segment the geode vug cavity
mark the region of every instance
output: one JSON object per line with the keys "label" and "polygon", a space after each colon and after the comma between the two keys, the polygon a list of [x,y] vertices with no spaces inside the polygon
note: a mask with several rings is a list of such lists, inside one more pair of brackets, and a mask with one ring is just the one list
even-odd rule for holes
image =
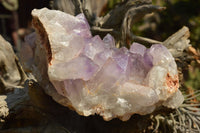
{"label": "geode vug cavity", "polygon": [[[48,76],[58,93],[68,99],[71,103],[61,103],[65,106],[68,106],[73,109],[81,115],[87,116],[95,114],[99,114],[106,120],[110,120],[117,117],[124,121],[128,120],[135,113],[143,115],[148,114],[154,111],[156,107],[163,105],[172,108],[178,107],[183,101],[183,97],[181,93],[178,89],[179,85],[177,67],[173,57],[165,47],[159,44],[153,45],[148,49],[142,45],[137,43],[133,43],[130,49],[123,47],[119,49],[115,47],[115,43],[113,37],[109,34],[102,39],[98,35],[93,37],[91,34],[89,25],[84,15],[80,14],[76,16],[72,16],[63,12],[54,10],[49,10],[45,8],[38,10],[36,9],[31,12],[34,18],[34,26],[42,38],[47,37],[46,41],[41,43],[47,49]],[[42,25],[44,32],[39,28]]]}

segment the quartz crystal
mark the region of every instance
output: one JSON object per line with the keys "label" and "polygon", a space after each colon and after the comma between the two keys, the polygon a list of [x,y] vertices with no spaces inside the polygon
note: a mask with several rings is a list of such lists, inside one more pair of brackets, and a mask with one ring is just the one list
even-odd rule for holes
{"label": "quartz crystal", "polygon": [[[180,91],[178,90],[179,86],[177,67],[174,59],[166,47],[160,44],[153,45],[149,48],[137,43],[133,43],[129,49],[124,47],[116,48],[114,38],[109,34],[102,39],[97,35],[95,36],[91,36],[90,28],[84,14],[73,16],[60,11],[44,9],[33,9],[32,14],[34,19],[37,19],[44,29],[49,41],[45,43],[47,51],[48,65],[48,78],[55,88],[58,94],[68,99],[71,102],[62,105],[68,106],[81,115],[87,116],[97,114],[101,115],[106,120],[110,120],[117,117],[124,121],[128,120],[132,114],[139,114],[143,115],[151,113],[159,106],[163,105],[169,108],[177,108],[183,101],[183,97]],[[41,31],[35,23],[36,30]]]}

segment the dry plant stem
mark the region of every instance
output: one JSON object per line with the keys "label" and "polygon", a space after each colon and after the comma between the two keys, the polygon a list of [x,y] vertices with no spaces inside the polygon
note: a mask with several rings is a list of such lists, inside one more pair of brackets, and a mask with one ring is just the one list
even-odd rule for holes
{"label": "dry plant stem", "polygon": [[99,26],[105,28],[109,28],[113,27],[114,28],[119,28],[117,27],[121,26],[127,12],[131,9],[143,6],[144,5],[150,5],[151,3],[151,1],[149,0],[127,0],[123,2],[118,5],[102,18],[103,19],[98,20],[98,22]]}
{"label": "dry plant stem", "polygon": [[22,68],[17,57],[14,52],[11,45],[0,36],[0,46],[1,44],[0,53],[0,94],[4,94],[8,92],[13,90],[15,88],[21,88],[23,84],[27,77]]}
{"label": "dry plant stem", "polygon": [[148,45],[157,44],[162,44],[162,42],[147,38],[139,36],[133,35],[135,34],[130,33],[130,36],[131,40],[135,41],[133,42],[138,42],[139,43]]}
{"label": "dry plant stem", "polygon": [[122,32],[123,38],[122,38],[123,40],[127,38],[127,36],[129,37],[131,33],[131,29],[135,23],[143,18],[146,14],[151,13],[156,11],[160,11],[165,9],[165,7],[161,7],[152,5],[144,5],[136,8],[134,7],[132,8],[127,12],[123,21],[122,28]]}
{"label": "dry plant stem", "polygon": [[80,0],[72,0],[73,3],[76,8],[75,9],[75,14],[83,13],[83,5]]}
{"label": "dry plant stem", "polygon": [[182,39],[188,39],[190,35],[190,33],[188,27],[184,26],[185,27],[181,27],[183,28],[181,29],[177,32],[171,36],[163,42],[164,45],[169,48],[172,47],[173,47],[173,45]]}
{"label": "dry plant stem", "polygon": [[18,70],[20,74],[21,79],[19,85],[24,84],[24,83],[28,78],[21,65],[17,56],[15,54],[15,60]]}

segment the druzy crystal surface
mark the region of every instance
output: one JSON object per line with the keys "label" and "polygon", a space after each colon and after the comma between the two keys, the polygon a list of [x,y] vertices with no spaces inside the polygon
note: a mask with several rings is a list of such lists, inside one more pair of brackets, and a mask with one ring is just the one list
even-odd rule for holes
{"label": "druzy crystal surface", "polygon": [[98,35],[94,36],[91,35],[90,28],[85,16],[81,14],[74,16],[58,11],[44,8],[39,10],[36,9],[32,11],[33,17],[37,19],[44,28],[48,38],[47,46],[48,70],[48,76],[51,82],[59,94],[65,97],[70,101],[70,105],[66,103],[66,105],[73,109],[80,114],[86,116],[97,114],[101,115],[106,120],[110,120],[117,117],[124,121],[129,119],[132,114],[139,114],[144,115],[153,112],[157,107],[162,105],[173,108],[178,107],[183,101],[183,97],[181,93],[178,89],[179,85],[177,67],[173,57],[167,49],[167,48],[162,45],[158,44],[153,45],[149,48],[137,43],[133,43],[129,49],[124,47],[116,48],[114,38],[109,34],[102,39]]}

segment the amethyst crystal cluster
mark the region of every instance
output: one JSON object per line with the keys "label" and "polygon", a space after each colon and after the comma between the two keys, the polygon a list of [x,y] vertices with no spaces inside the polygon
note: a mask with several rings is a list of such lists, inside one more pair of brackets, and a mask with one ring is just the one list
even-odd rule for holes
{"label": "amethyst crystal cluster", "polygon": [[[46,45],[48,62],[48,75],[49,79],[57,91],[58,94],[68,99],[70,102],[65,104],[80,114],[86,116],[97,114],[101,115],[106,120],[110,120],[117,117],[124,121],[129,119],[135,113],[143,115],[151,113],[159,106],[163,105],[172,108],[178,107],[183,101],[183,97],[180,91],[178,90],[179,86],[177,67],[173,57],[165,47],[159,44],[152,45],[149,49],[138,43],[133,43],[129,49],[124,47],[116,48],[114,38],[108,34],[102,40],[98,35],[94,36],[91,35],[90,28],[84,15],[80,14],[75,17],[60,11],[50,10],[45,8],[38,10],[33,10],[32,13],[33,17],[37,19],[43,27],[47,35],[48,41],[42,43]],[[41,30],[35,25],[38,31]]]}

